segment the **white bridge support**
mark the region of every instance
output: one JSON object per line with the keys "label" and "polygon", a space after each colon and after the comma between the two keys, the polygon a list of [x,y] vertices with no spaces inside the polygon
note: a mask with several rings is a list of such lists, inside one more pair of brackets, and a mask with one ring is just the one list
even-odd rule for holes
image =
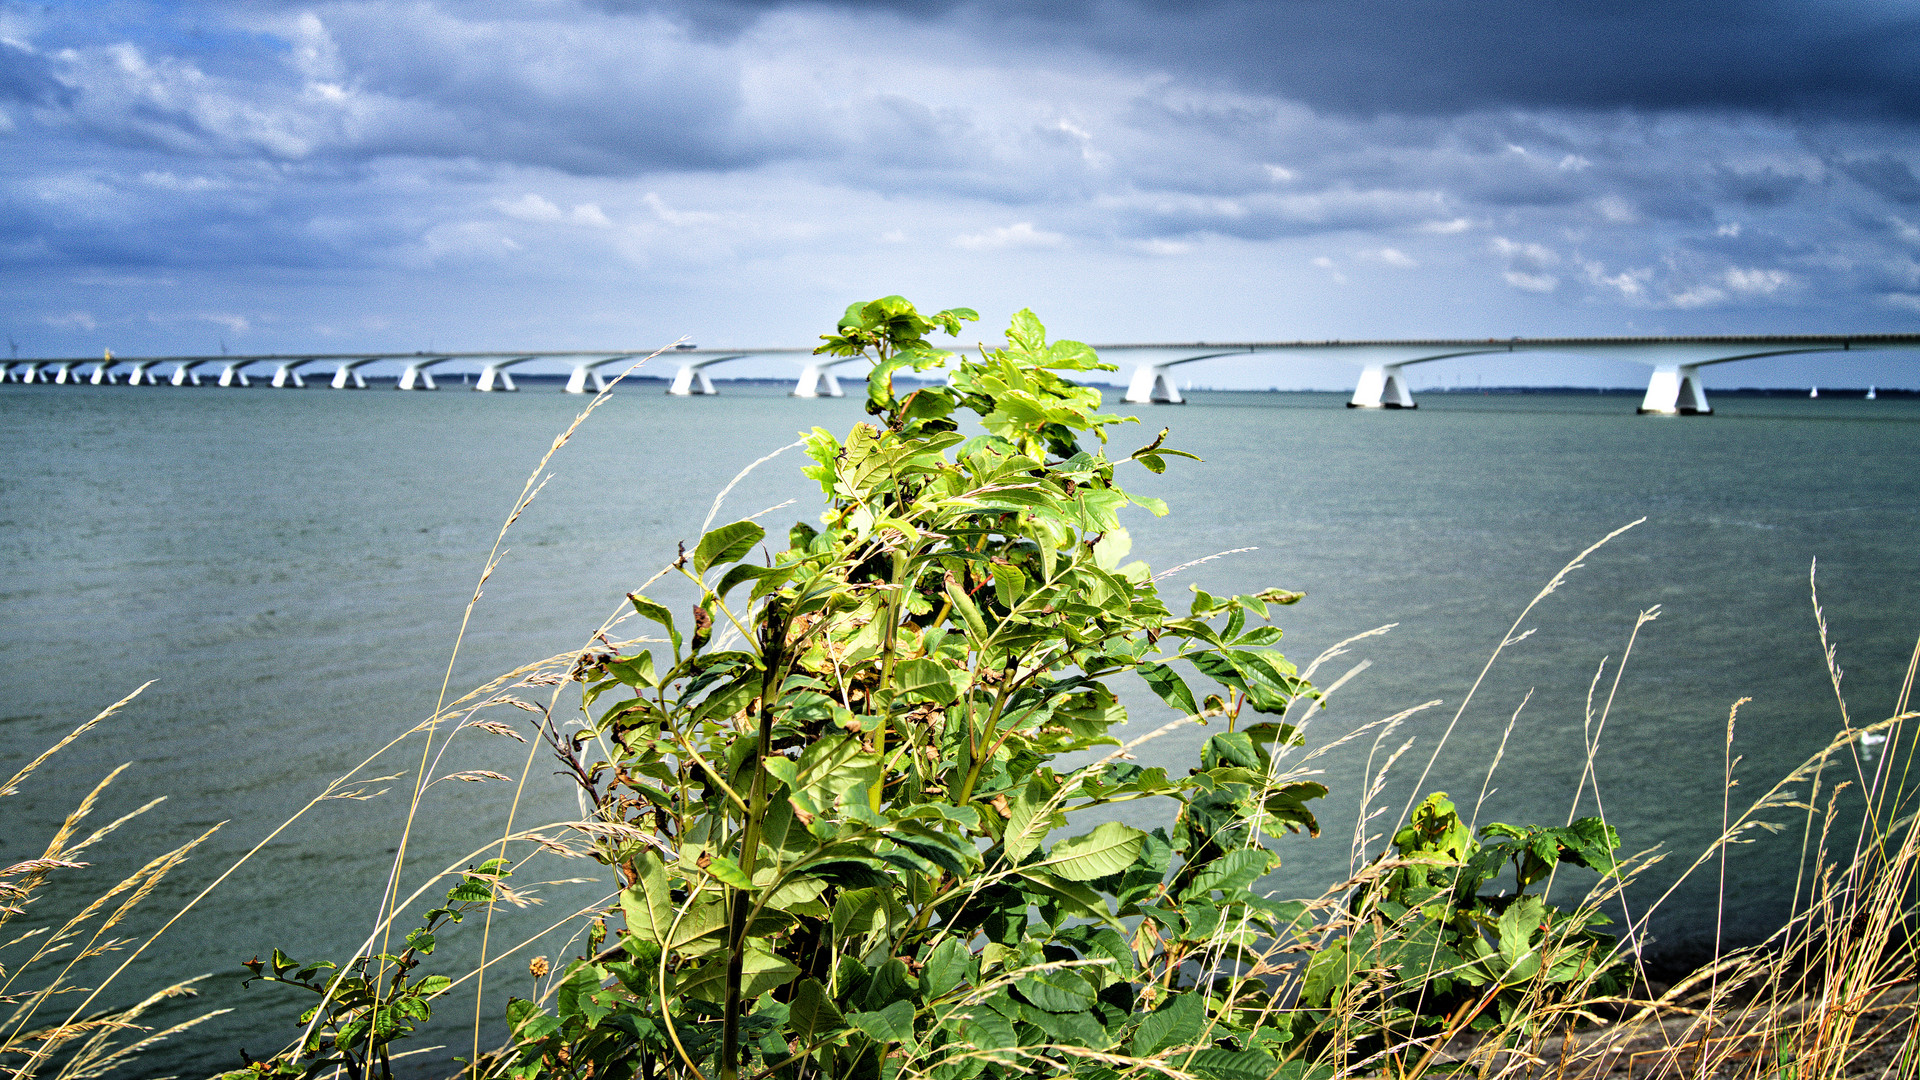
{"label": "white bridge support", "polygon": [[105,354],[104,359],[96,363],[89,380],[92,385],[112,385],[116,381],[113,372],[115,364],[109,349]]}
{"label": "white bridge support", "polygon": [[377,357],[364,357],[341,361],[336,367],[329,384],[332,389],[366,389],[368,385],[364,376],[360,373],[360,369],[375,361]]}
{"label": "white bridge support", "polygon": [[862,358],[851,357],[829,361],[806,363],[790,396],[802,398],[814,398],[823,397],[840,398],[846,395],[833,369]]}
{"label": "white bridge support", "polygon": [[672,396],[705,396],[718,394],[704,370],[708,364],[682,364],[678,369],[666,393]]}
{"label": "white bridge support", "polygon": [[1123,399],[1126,403],[1147,404],[1158,403],[1185,404],[1173,379],[1169,365],[1140,364],[1135,368]]}
{"label": "white bridge support", "polygon": [[437,386],[431,373],[432,368],[453,358],[448,356],[434,356],[407,363],[395,387],[400,390],[437,390]]}
{"label": "white bridge support", "polygon": [[681,346],[677,350],[683,357],[666,392],[669,396],[707,396],[718,394],[704,369],[723,363],[744,358],[750,354],[742,352],[723,352],[713,355],[695,357],[685,356],[693,350]]}
{"label": "white bridge support", "polygon": [[1413,399],[1404,379],[1402,369],[1405,365],[1370,364],[1363,368],[1354,393],[1347,403],[1347,408],[1415,409],[1419,405]]}
{"label": "white bridge support", "polygon": [[177,364],[169,380],[172,386],[201,385],[201,380],[198,369],[204,366],[225,362],[223,358],[204,357],[182,360]]}
{"label": "white bridge support", "polygon": [[10,374],[15,381],[30,384],[39,381],[39,372],[43,364],[35,362],[28,362],[12,368]]}
{"label": "white bridge support", "polygon": [[151,373],[150,369],[161,361],[158,359],[132,360],[130,370],[127,375],[127,385],[133,386],[144,385],[158,385],[160,380]]}
{"label": "white bridge support", "polygon": [[522,356],[485,364],[473,387],[475,391],[486,392],[502,391],[517,392],[517,388],[511,376],[509,368],[539,358],[535,356]]}
{"label": "white bridge support", "polygon": [[251,385],[249,380],[243,370],[254,361],[250,359],[240,359],[228,363],[224,366],[218,380],[218,385],[223,388],[232,386],[247,387]]}
{"label": "white bridge support", "polygon": [[54,364],[55,371],[51,381],[56,384],[62,385],[79,382],[78,377],[73,373],[79,362],[75,361],[67,361]]}
{"label": "white bridge support", "polygon": [[1654,367],[1644,399],[1636,411],[1640,414],[1697,415],[1710,415],[1712,411],[1700,379],[1698,365],[1659,364]]}
{"label": "white bridge support", "polygon": [[321,361],[317,357],[304,357],[283,362],[278,365],[272,379],[272,386],[276,388],[305,388],[306,384],[300,373],[301,368]]}
{"label": "white bridge support", "polygon": [[1136,364],[1123,402],[1137,404],[1185,404],[1171,373],[1172,367],[1223,356],[1247,354],[1259,350],[1251,346],[1226,347],[1216,346],[1210,347],[1203,344],[1194,346],[1143,347],[1164,357],[1171,353],[1175,358],[1148,359]]}
{"label": "white bridge support", "polygon": [[576,363],[565,387],[566,392],[575,394],[591,392],[599,393],[607,390],[608,382],[601,369],[618,363],[631,361],[641,354],[628,353],[605,356],[599,359]]}

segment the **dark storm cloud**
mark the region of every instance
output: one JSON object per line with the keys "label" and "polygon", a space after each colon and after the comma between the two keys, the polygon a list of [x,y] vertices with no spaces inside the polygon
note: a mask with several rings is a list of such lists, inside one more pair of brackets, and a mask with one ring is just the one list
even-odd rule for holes
{"label": "dark storm cloud", "polygon": [[[1439,113],[1502,107],[1681,109],[1712,108],[1856,113],[1920,118],[1920,12],[1908,5],[1761,0],[1648,0],[1595,4],[1581,0],[1414,0],[1389,5],[1361,0],[1246,0],[1075,2],[1052,0],[846,0],[835,7],[958,23],[1012,45],[1077,45],[1188,74],[1230,76],[1237,84],[1338,111]],[[764,14],[823,5],[741,0],[606,4],[607,9],[669,12],[705,34],[738,34]]]}
{"label": "dark storm cloud", "polygon": [[[1378,289],[1451,297],[1455,311],[1509,303],[1600,331],[1638,312],[1689,313],[1702,329],[1732,329],[1742,316],[1913,321],[1920,313],[1920,183],[1913,103],[1914,14],[1870,5],[1416,4],[974,0],[828,3],[350,0],[159,5],[113,0],[82,12],[0,3],[0,264],[46,293],[50,281],[198,279],[257,296],[263,281],[332,281],[383,306],[382,274],[419,280],[418,296],[480,296],[480,286],[572,295],[634,273],[731,292],[750,273],[773,295],[807,281],[834,294],[887,268],[928,279],[1001,278],[1047,259],[1046,288],[1096,298],[1117,266],[1176,294],[1191,282],[1273,279],[1275,296],[1325,286],[1313,313],[1348,311],[1354,333],[1384,309]],[[77,327],[89,301],[60,299],[24,317]]]}

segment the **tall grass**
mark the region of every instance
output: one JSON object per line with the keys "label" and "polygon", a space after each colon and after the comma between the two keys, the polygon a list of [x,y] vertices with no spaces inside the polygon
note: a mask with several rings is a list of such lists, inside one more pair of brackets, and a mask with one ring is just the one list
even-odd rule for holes
{"label": "tall grass", "polygon": [[[145,1015],[166,1000],[194,995],[197,978],[173,983],[127,1007],[94,1007],[144,945],[126,936],[123,924],[173,870],[219,827],[152,858],[72,912],[46,911],[48,885],[61,876],[77,876],[88,868],[87,853],[160,803],[157,798],[87,833],[82,828],[114,781],[129,767],[125,763],[105,775],[62,820],[39,855],[0,869],[0,1075],[18,1080],[91,1080],[122,1066],[143,1049],[179,1035],[226,1010],[216,1010],[158,1029]],[[113,717],[147,689],[144,685],[78,727],[0,784],[0,801],[15,796],[53,756]],[[8,834],[9,846],[26,838]]]}

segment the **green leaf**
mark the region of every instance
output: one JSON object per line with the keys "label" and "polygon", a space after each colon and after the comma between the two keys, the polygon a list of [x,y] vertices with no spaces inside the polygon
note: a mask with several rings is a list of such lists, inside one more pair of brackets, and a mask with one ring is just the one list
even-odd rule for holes
{"label": "green leaf", "polygon": [[1200,712],[1191,691],[1181,677],[1169,667],[1163,664],[1148,662],[1139,665],[1135,670],[1155,693],[1169,705],[1187,715],[1191,715]]}
{"label": "green leaf", "polygon": [[1141,848],[1145,835],[1142,831],[1116,822],[1104,822],[1086,834],[1058,843],[1048,854],[1046,864],[1051,871],[1061,877],[1075,881],[1090,881],[1119,871],[1131,864]]}
{"label": "green leaf", "polygon": [[929,999],[936,999],[963,985],[970,986],[977,980],[977,967],[975,959],[963,943],[957,937],[948,937],[932,950],[926,960],[921,975],[924,994]]}
{"label": "green leaf", "polygon": [[657,853],[649,849],[644,849],[631,860],[638,877],[635,884],[621,893],[621,905],[628,933],[654,945],[664,945],[673,916],[673,904],[663,862]]}
{"label": "green leaf", "polygon": [[638,614],[663,626],[670,635],[676,656],[681,648],[682,638],[675,625],[673,616],[667,608],[645,596],[635,593],[630,593],[627,597]]}
{"label": "green leaf", "polygon": [[752,881],[735,860],[723,855],[714,855],[705,870],[712,876],[725,884],[738,889],[750,890],[754,887]]}
{"label": "green leaf", "polygon": [[1071,969],[1054,969],[1035,972],[1018,979],[1015,986],[1021,996],[1036,1007],[1054,1013],[1080,1012],[1092,1006],[1096,998],[1095,989]]}
{"label": "green leaf", "polygon": [[976,1003],[968,1006],[964,1014],[956,1017],[958,1030],[972,1049],[991,1052],[1012,1049],[1018,1045],[1018,1038],[1010,1022],[986,1003]]}
{"label": "green leaf", "polygon": [[970,634],[976,647],[986,642],[990,634],[983,617],[977,607],[964,591],[949,583],[946,589],[946,593],[955,611],[959,613]]}
{"label": "green leaf", "polygon": [[938,661],[930,658],[917,658],[900,661],[895,668],[894,679],[895,689],[902,694],[913,695],[913,700],[925,700],[944,705],[953,703],[958,695],[954,683],[952,670]]}
{"label": "green leaf", "polygon": [[846,1027],[846,1022],[821,983],[809,977],[797,984],[790,1004],[789,1028],[797,1040],[804,1044],[809,1044]]}
{"label": "green leaf", "polygon": [[704,574],[706,570],[717,564],[736,561],[742,557],[765,537],[765,529],[750,521],[737,521],[711,531],[703,536],[696,547],[693,560],[696,574]]}
{"label": "green leaf", "polygon": [[[742,956],[742,1000],[757,997],[790,981],[800,974],[798,967],[771,952],[762,940],[751,939]],[[710,1002],[721,1003],[725,996],[728,957],[723,953],[690,975],[676,990],[679,994]]]}
{"label": "green leaf", "polygon": [[1238,849],[1228,852],[1208,863],[1196,873],[1181,893],[1181,899],[1206,899],[1212,890],[1221,890],[1230,900],[1235,893],[1245,889],[1274,866],[1274,858],[1270,852],[1258,847]]}
{"label": "green leaf", "polygon": [[491,900],[493,894],[489,882],[473,879],[466,879],[449,891],[447,898],[449,904],[485,902]]}
{"label": "green leaf", "polygon": [[589,964],[581,964],[562,981],[556,992],[556,1003],[559,1015],[563,1018],[581,1018],[590,1029],[611,1012],[610,1008],[596,1000],[594,996],[607,976],[603,970]]}
{"label": "green leaf", "polygon": [[1186,1069],[1196,1075],[1211,1080],[1268,1080],[1280,1069],[1280,1062],[1267,1053],[1256,1050],[1234,1051],[1205,1048],[1184,1061]]}
{"label": "green leaf", "polygon": [[1130,1055],[1137,1057],[1150,1056],[1168,1047],[1189,1045],[1200,1035],[1205,1017],[1204,1008],[1204,995],[1195,993],[1177,994],[1160,1009],[1143,1019],[1130,1045]]}
{"label": "green leaf", "polygon": [[907,1043],[913,1041],[914,1031],[913,1020],[915,1011],[910,1001],[897,1001],[878,1011],[848,1013],[846,1020],[878,1043]]}
{"label": "green leaf", "polygon": [[1050,801],[1052,789],[1044,778],[1037,774],[1030,779],[1025,787],[1009,808],[1010,813],[1004,833],[1003,848],[1009,860],[1018,863],[1040,844],[1051,827],[1052,814],[1036,822],[1035,815]]}

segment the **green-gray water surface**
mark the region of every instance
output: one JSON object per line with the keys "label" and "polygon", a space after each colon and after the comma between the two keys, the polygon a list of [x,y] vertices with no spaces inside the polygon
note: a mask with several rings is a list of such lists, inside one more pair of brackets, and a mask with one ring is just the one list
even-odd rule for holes
{"label": "green-gray water surface", "polygon": [[[1321,682],[1369,659],[1312,725],[1315,744],[1432,698],[1443,701],[1390,735],[1374,761],[1412,737],[1369,832],[1385,831],[1480,668],[1526,602],[1576,552],[1621,524],[1648,519],[1594,555],[1538,608],[1468,706],[1427,784],[1471,802],[1519,705],[1525,700],[1481,819],[1562,821],[1581,771],[1583,699],[1606,658],[1605,692],[1638,613],[1658,605],[1622,677],[1596,760],[1601,797],[1632,852],[1663,844],[1668,878],[1718,831],[1725,719],[1744,696],[1735,748],[1747,797],[1817,748],[1840,726],[1808,599],[1813,560],[1856,720],[1888,714],[1919,628],[1920,402],[1722,397],[1713,418],[1637,418],[1626,395],[1427,395],[1415,413],[1350,412],[1334,394],[1198,393],[1186,408],[1141,408],[1140,443],[1171,425],[1171,443],[1208,459],[1128,484],[1173,505],[1166,520],[1134,513],[1135,554],[1159,569],[1227,549],[1253,547],[1170,578],[1167,591],[1300,588],[1309,598],[1275,617],[1297,662],[1363,629],[1398,624],[1322,668]],[[226,822],[125,927],[149,933],[343,769],[432,711],[474,581],[528,471],[585,402],[541,386],[511,395],[5,385],[0,402],[0,766],[5,772],[147,679],[153,688],[0,804],[0,860],[35,856],[59,818],[114,764],[132,762],[95,815],[105,821],[159,794],[169,799],[101,846],[75,882],[97,891],[153,853]],[[728,386],[717,399],[669,399],[648,386],[616,393],[553,460],[551,481],[508,536],[509,554],[483,590],[451,681],[456,693],[518,662],[581,647],[591,630],[698,528],[714,495],[739,469],[816,423],[842,432],[863,415],[858,400],[794,400],[772,389]],[[319,805],[146,949],[113,1002],[167,978],[214,972],[196,1006],[240,1009],[180,1036],[131,1073],[205,1073],[276,1048],[305,1004],[278,986],[238,990],[239,962],[276,945],[297,956],[346,956],[367,932],[399,832],[405,780],[380,799]],[[1325,836],[1284,842],[1285,867],[1268,886],[1308,896],[1345,874],[1372,743],[1363,740],[1326,756]],[[500,834],[512,790],[498,783],[435,786],[412,842],[407,887]],[[1730,939],[1751,941],[1780,919],[1798,862],[1798,834],[1740,850],[1729,866],[1725,921]],[[812,516],[819,498],[791,450],[740,484],[719,521],[797,498],[770,523]],[[1655,948],[1681,948],[1711,937],[1717,893],[1712,867],[1654,919]],[[572,797],[542,759],[516,820],[523,824],[569,816]],[[459,764],[518,774],[525,750],[494,736],[455,745]],[[1142,762],[1184,767],[1208,732],[1194,728],[1143,747]],[[546,886],[547,906],[509,921],[519,930],[599,896],[590,886]],[[522,953],[490,975],[488,1016],[529,985]],[[1136,734],[1167,715],[1149,696],[1134,693]],[[592,865],[552,863],[522,878],[600,876]],[[451,934],[447,964],[470,956],[476,926]],[[552,941],[527,952],[577,953]]]}

